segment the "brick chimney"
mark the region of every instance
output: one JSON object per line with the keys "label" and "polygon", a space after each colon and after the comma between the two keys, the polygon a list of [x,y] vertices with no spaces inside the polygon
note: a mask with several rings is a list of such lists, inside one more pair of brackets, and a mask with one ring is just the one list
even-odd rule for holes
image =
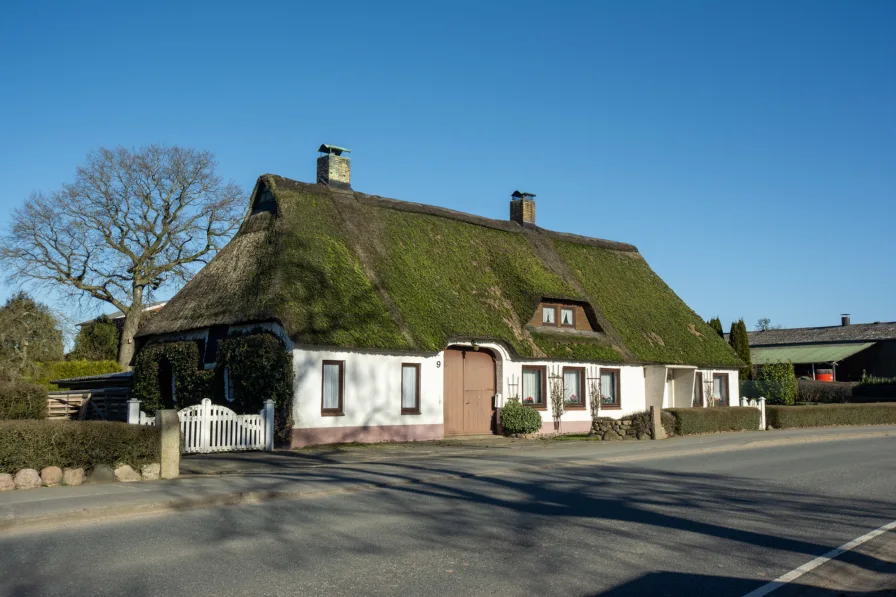
{"label": "brick chimney", "polygon": [[850,319],[850,314],[846,313],[842,314],[841,315],[841,326],[846,326],[850,325],[851,320]]}
{"label": "brick chimney", "polygon": [[517,190],[512,195],[513,198],[510,203],[510,219],[524,227],[535,228],[535,207],[534,194],[522,192]]}
{"label": "brick chimney", "polygon": [[322,144],[318,151],[324,154],[319,157],[317,161],[317,183],[325,185],[332,188],[351,190],[350,177],[350,159],[347,157],[343,157],[342,153],[350,153],[349,149],[330,145]]}

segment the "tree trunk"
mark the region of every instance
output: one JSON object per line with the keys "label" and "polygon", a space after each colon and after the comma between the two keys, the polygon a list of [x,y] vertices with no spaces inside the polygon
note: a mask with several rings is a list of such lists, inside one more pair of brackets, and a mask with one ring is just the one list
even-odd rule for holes
{"label": "tree trunk", "polygon": [[129,369],[130,364],[134,354],[134,337],[138,330],[143,311],[142,288],[134,291],[133,301],[130,309],[126,312],[120,340],[118,358],[119,365],[125,370]]}

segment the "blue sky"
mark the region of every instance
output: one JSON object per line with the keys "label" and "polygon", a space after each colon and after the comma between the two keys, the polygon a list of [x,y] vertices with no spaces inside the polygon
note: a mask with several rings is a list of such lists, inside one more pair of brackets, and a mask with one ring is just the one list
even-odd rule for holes
{"label": "blue sky", "polygon": [[[542,227],[634,243],[669,285],[704,318],[745,319],[750,328],[760,316],[786,326],[835,325],[844,310],[856,321],[896,320],[896,236],[896,1],[837,2],[813,0],[781,2],[447,2],[443,3],[299,2],[16,3],[5,7],[0,32],[0,227],[7,228],[11,211],[36,190],[51,190],[68,181],[89,150],[105,146],[165,143],[211,150],[219,157],[219,172],[250,190],[257,176],[267,171],[310,182],[314,178],[315,149],[322,141],[352,148],[354,189],[506,219],[510,193],[516,189],[537,193],[538,222]],[[0,284],[0,300],[14,289]]]}

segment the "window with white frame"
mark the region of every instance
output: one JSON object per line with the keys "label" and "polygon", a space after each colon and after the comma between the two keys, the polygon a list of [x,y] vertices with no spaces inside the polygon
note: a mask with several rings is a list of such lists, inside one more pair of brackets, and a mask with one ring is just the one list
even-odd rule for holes
{"label": "window with white frame", "polygon": [[229,366],[225,366],[223,371],[224,391],[225,398],[228,403],[234,402],[235,398],[235,393],[234,382],[232,376],[230,372]]}
{"label": "window with white frame", "polygon": [[542,309],[542,323],[549,325],[556,325],[556,307],[550,306],[544,306]]}

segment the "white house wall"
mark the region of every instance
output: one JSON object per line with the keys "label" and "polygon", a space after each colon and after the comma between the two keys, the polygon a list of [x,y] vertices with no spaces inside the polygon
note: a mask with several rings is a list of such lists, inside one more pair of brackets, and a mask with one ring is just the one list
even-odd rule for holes
{"label": "white house wall", "polygon": [[[438,365],[442,362],[441,353],[431,356],[390,355],[380,353],[296,348],[292,350],[295,375],[292,447],[337,442],[413,441],[439,439],[443,438],[443,407],[442,403],[443,371]],[[343,415],[322,416],[322,373],[324,360],[344,361]],[[401,381],[402,367],[404,363],[420,364],[420,414],[401,414]]]}

